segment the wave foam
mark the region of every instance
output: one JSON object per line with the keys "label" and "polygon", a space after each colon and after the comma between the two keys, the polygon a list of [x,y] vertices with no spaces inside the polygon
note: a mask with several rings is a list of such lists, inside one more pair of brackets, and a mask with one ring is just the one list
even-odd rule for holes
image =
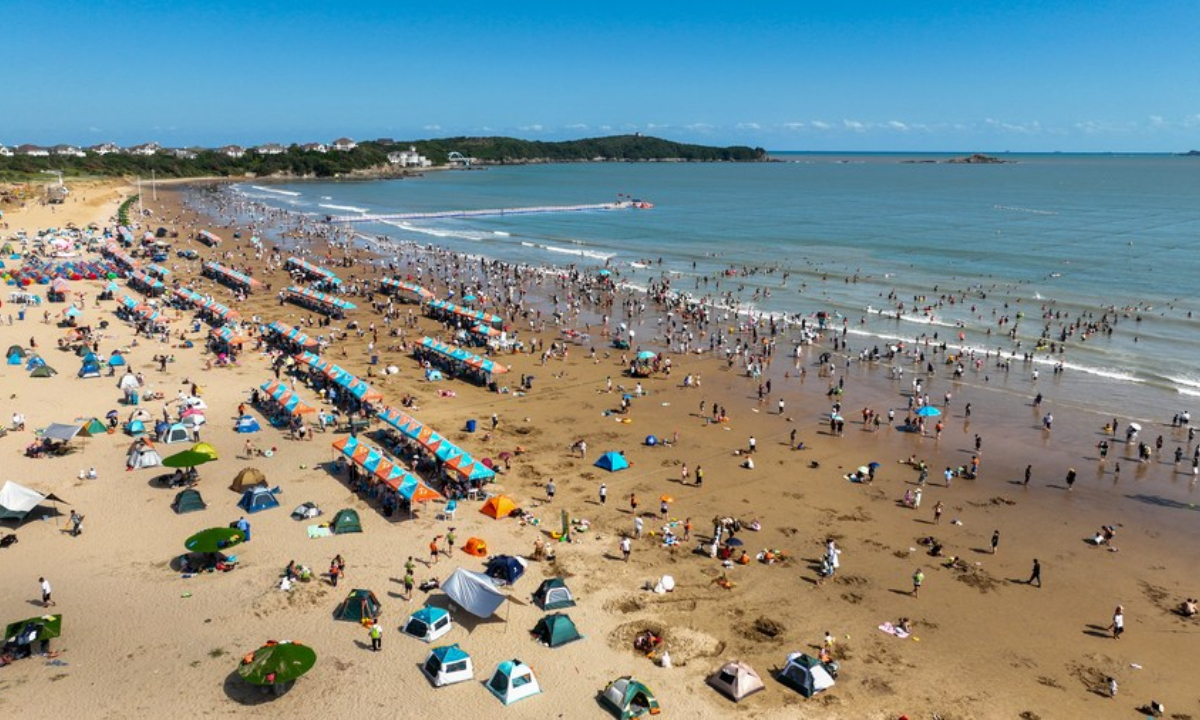
{"label": "wave foam", "polygon": [[370,211],[367,209],[354,206],[331,204],[319,204],[318,207],[336,210],[343,210],[360,213],[366,213]]}
{"label": "wave foam", "polygon": [[294,197],[298,197],[302,194],[300,192],[290,191],[270,188],[262,186],[250,186],[254,189],[263,192],[272,193]]}

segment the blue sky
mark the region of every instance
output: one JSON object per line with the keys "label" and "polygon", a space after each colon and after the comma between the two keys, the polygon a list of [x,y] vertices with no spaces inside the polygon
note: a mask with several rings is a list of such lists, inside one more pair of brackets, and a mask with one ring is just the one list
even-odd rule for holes
{"label": "blue sky", "polygon": [[157,2],[32,2],[5,13],[5,54],[10,63],[0,90],[0,143],[160,142],[165,145],[323,141],[337,137],[409,139],[458,135],[502,135],[551,140],[639,131],[680,141],[759,146],[775,150],[1177,151],[1200,147],[1200,52],[1195,51],[1200,2],[932,2],[657,2],[625,3],[555,2],[225,2],[221,0]]}

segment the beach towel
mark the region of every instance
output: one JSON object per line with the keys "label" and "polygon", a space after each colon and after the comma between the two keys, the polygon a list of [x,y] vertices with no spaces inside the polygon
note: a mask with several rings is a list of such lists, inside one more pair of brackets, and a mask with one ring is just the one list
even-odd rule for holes
{"label": "beach towel", "polygon": [[308,526],[307,529],[308,538],[311,539],[329,537],[333,534],[331,529],[326,525],[317,524]]}
{"label": "beach towel", "polygon": [[907,639],[910,634],[899,628],[894,626],[889,622],[885,622],[879,626],[879,630],[901,639]]}

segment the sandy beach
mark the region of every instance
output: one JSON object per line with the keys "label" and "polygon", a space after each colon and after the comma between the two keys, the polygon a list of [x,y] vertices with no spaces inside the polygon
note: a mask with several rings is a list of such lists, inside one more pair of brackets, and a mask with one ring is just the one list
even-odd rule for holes
{"label": "sandy beach", "polygon": [[[119,404],[118,376],[78,379],[79,358],[55,347],[64,330],[41,316],[67,307],[49,303],[0,328],[0,346],[34,344],[59,375],[34,380],[18,365],[0,371],[0,420],[21,412],[28,428],[0,438],[7,469],[3,476],[70,502],[0,527],[20,542],[0,551],[0,606],[8,623],[42,612],[37,578],[46,577],[65,624],[53,658],[32,657],[0,669],[0,708],[34,718],[232,715],[319,717],[335,713],[586,718],[609,716],[596,698],[609,681],[626,674],[646,682],[670,717],[1011,718],[1132,717],[1153,698],[1176,719],[1200,715],[1189,668],[1200,621],[1176,613],[1182,600],[1198,595],[1196,505],[1163,496],[1195,488],[1186,428],[1171,427],[1172,407],[1140,439],[1167,438],[1162,452],[1139,464],[1122,431],[1115,438],[1101,430],[1111,417],[1032,402],[1050,374],[997,386],[953,378],[941,356],[933,356],[934,372],[906,358],[859,362],[856,349],[834,351],[831,333],[793,358],[794,329],[783,329],[760,379],[721,353],[670,353],[671,372],[633,379],[597,325],[588,344],[567,343],[552,322],[553,295],[577,291],[565,274],[511,275],[526,299],[522,309],[489,303],[534,351],[496,355],[511,371],[499,381],[514,392],[496,393],[457,378],[428,383],[411,353],[390,349],[429,336],[449,341],[453,333],[408,304],[389,326],[371,306],[386,267],[359,250],[303,238],[312,261],[365,291],[348,317],[330,324],[348,333],[322,354],[382,391],[387,407],[413,396],[412,414],[478,458],[522,451],[486,491],[511,497],[532,521],[494,520],[480,513],[481,499],[461,500],[454,519],[439,519],[438,503],[387,518],[332,472],[334,430],[294,441],[252,409],[264,430],[249,437],[271,457],[242,457],[246,436],[234,432],[238,404],[273,376],[268,354],[247,345],[235,365],[214,368],[188,312],[169,310],[170,342],[140,336],[114,313],[117,301],[94,302],[103,282],[72,281],[72,293],[83,292],[81,324],[109,323],[99,342],[103,355],[122,348],[131,369],[166,398],[141,405],[154,417],[194,383],[210,408],[202,436],[221,456],[198,471],[206,510],[177,516],[169,507],[177,492],[153,482],[165,469],[125,470],[130,437],[117,433],[72,441],[74,452],[59,458],[26,458],[34,429],[133,409]],[[195,214],[177,187],[160,189],[143,226],[179,231],[169,262],[171,278],[265,323],[301,324],[314,337],[332,329],[306,325],[316,314],[275,298],[292,280],[279,266],[292,252],[250,246],[251,230]],[[455,628],[436,644],[456,642],[473,657],[476,681],[435,690],[418,669],[430,646],[398,632],[403,619],[427,602],[446,605],[439,590],[404,599],[404,563],[412,555],[418,583],[464,568],[481,571],[483,562],[456,549],[429,566],[429,542],[452,528],[459,542],[483,537],[491,553],[530,556],[540,538],[556,560],[532,562],[496,615],[484,621],[454,611]],[[191,534],[242,517],[229,482],[243,467],[257,467],[280,492],[280,508],[250,515],[252,541],[237,548],[238,569],[186,578],[169,566]],[[99,183],[75,188],[67,204],[5,211],[6,234],[91,222],[109,227],[128,185]],[[265,694],[237,678],[237,661],[269,639],[301,641],[317,650],[317,665],[282,698]],[[579,604],[568,610],[584,639],[552,650],[529,637],[542,612],[529,598],[543,578],[564,576]],[[398,258],[397,274],[414,277],[440,297],[478,274],[505,275],[471,260],[411,248]],[[772,677],[792,651],[817,654],[828,631],[840,669],[836,686],[808,700]],[[610,308],[580,307],[581,318],[631,322],[640,344],[664,352],[672,322],[653,301],[631,320],[621,308],[640,296],[619,290]],[[506,708],[482,686],[498,663],[514,657],[533,667],[544,693]],[[311,540],[289,511],[303,502],[358,512],[365,532]],[[367,631],[330,615],[351,588],[370,588],[383,604],[382,652],[372,653]],[[783,554],[780,562],[723,563],[694,551],[712,538],[714,518],[738,518],[745,552]],[[706,685],[706,678],[728,660],[744,660],[761,674],[767,688],[735,705]],[[943,413],[941,433],[900,432],[915,376]],[[249,271],[266,287],[243,300],[199,272],[206,258]],[[770,337],[714,320],[695,330],[699,348],[718,332],[731,344]],[[632,645],[644,629],[663,636],[673,667],[663,668]],[[283,593],[278,580],[290,560],[309,566],[321,576]],[[563,510],[591,525],[567,544],[551,540]],[[631,468],[611,474],[592,464],[605,451],[623,451]],[[838,572],[819,583],[818,572],[830,538],[840,551]],[[691,520],[691,539],[664,548],[661,529]],[[348,563],[342,583],[330,587],[323,574],[339,553]],[[635,533],[634,493],[644,528],[623,561],[619,539]],[[944,479],[943,469],[968,465],[978,457],[979,477]],[[844,432],[831,434],[828,414],[835,399],[843,406]],[[216,250],[188,238],[208,228],[226,240]],[[1123,606],[1126,632],[1118,641],[1108,629],[1116,606]],[[906,640],[878,629],[904,618],[913,629]],[[80,537],[65,532],[72,508],[86,517]],[[852,482],[847,476],[875,461],[873,482]],[[1089,542],[1102,525],[1116,528],[1111,544]],[[647,590],[666,574],[677,584],[670,594]],[[318,406],[317,392],[295,380],[294,392]],[[905,460],[913,456],[929,465],[927,483]],[[862,420],[864,407],[884,416],[880,427]],[[1028,583],[1035,558],[1041,563],[1041,586]],[[932,557],[922,538],[936,538],[943,552]],[[1113,447],[1104,461],[1095,446],[1106,437]],[[628,414],[616,413],[625,393],[634,395]],[[918,598],[911,594],[917,570],[925,575]],[[534,376],[529,392],[516,392],[523,375]],[[712,422],[714,406],[726,408],[727,421]],[[179,249],[195,249],[198,260],[176,258]],[[1187,459],[1176,466],[1170,454],[1178,445]],[[588,446],[583,459],[571,447],[581,438]],[[542,360],[553,342],[568,350]],[[152,358],[174,355],[163,372]],[[919,489],[919,508],[902,500]],[[753,437],[753,468],[743,467]],[[190,445],[160,447],[164,456]]]}

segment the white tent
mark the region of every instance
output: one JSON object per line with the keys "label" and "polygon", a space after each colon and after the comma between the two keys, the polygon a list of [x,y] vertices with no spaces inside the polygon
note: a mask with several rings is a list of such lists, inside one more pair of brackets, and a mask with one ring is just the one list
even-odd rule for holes
{"label": "white tent", "polygon": [[152,448],[147,446],[139,450],[131,450],[127,457],[127,467],[131,469],[139,469],[153,467],[161,465],[162,459],[159,453]]}
{"label": "white tent", "polygon": [[14,519],[19,522],[43,501],[66,502],[51,494],[44,494],[12,481],[6,481],[0,491],[0,520]]}
{"label": "white tent", "polygon": [[487,618],[493,615],[507,597],[499,591],[491,578],[483,574],[459,568],[441,585],[441,589],[459,606],[471,614],[481,618]]}
{"label": "white tent", "polygon": [[436,688],[473,679],[473,666],[470,656],[456,645],[433,648],[421,668]]}

